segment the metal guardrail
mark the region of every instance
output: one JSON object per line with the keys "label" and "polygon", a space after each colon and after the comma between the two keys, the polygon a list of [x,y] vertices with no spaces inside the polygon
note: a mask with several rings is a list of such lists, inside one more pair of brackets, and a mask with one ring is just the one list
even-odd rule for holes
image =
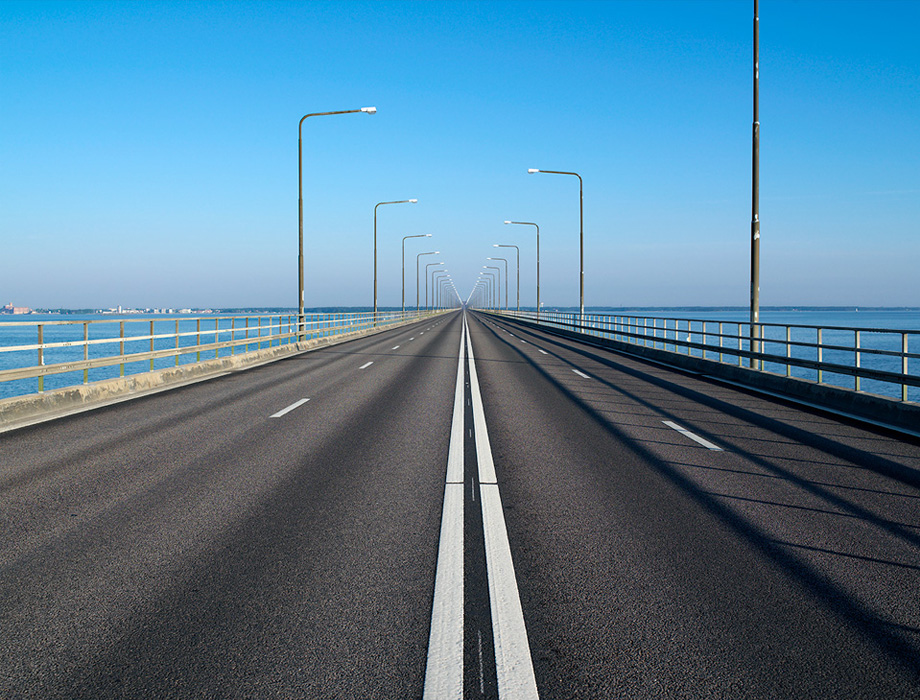
{"label": "metal guardrail", "polygon": [[[206,317],[144,318],[0,322],[0,365],[14,366],[0,370],[0,383],[37,379],[37,392],[45,391],[45,377],[82,372],[82,383],[119,376],[147,371],[200,362],[204,359],[218,358],[318,338],[344,334],[426,317],[436,312],[374,312],[305,313],[302,325],[298,325],[298,314],[276,315],[223,315]],[[19,338],[31,336],[35,342],[3,345],[4,340],[10,336]],[[78,385],[81,381],[75,376],[69,380],[57,381],[58,387]],[[100,373],[101,368],[118,368],[118,372]],[[21,395],[29,392],[19,391],[12,395]]]}
{"label": "metal guardrail", "polygon": [[920,330],[758,323],[753,326],[749,322],[598,314],[580,314],[572,312],[494,310],[490,312],[554,327],[640,346],[655,348],[741,366],[745,364],[753,370],[805,379],[862,392],[870,392],[895,398],[903,402],[920,398]]}

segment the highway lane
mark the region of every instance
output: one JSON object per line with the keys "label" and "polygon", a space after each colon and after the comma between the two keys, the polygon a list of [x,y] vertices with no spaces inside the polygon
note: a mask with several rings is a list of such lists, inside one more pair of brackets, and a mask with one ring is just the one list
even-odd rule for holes
{"label": "highway lane", "polygon": [[539,688],[543,697],[916,697],[920,689],[920,610],[917,593],[920,588],[920,446],[683,373],[526,329],[505,320],[470,321],[483,397]]}
{"label": "highway lane", "polygon": [[[470,363],[458,313],[173,391],[3,435],[0,444],[0,697],[96,698],[123,697],[395,698],[464,696],[569,698],[748,697],[915,697],[919,688],[920,446],[690,375],[469,313]],[[437,603],[436,577],[443,577],[447,597]],[[449,666],[462,656],[462,674]]]}
{"label": "highway lane", "polygon": [[[0,696],[37,698],[174,697],[419,697],[422,691],[460,327],[457,315],[365,338],[196,385],[0,436]],[[305,398],[310,399],[277,418],[271,417]]]}

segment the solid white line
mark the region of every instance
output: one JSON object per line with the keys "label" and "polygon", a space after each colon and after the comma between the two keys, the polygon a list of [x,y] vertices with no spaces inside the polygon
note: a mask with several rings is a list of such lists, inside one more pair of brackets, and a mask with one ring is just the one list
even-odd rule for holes
{"label": "solid white line", "polygon": [[548,352],[540,348],[537,348],[539,352],[540,352],[545,355],[548,355]]}
{"label": "solid white line", "polygon": [[678,432],[693,440],[708,449],[715,451],[723,451],[723,449],[686,429],[670,421],[662,421],[664,424]]}
{"label": "solid white line", "polygon": [[461,700],[463,696],[463,629],[464,623],[463,606],[464,598],[463,527],[463,516],[464,484],[446,484],[445,488],[428,650],[423,698],[427,700],[446,698]]}
{"label": "solid white line", "polygon": [[449,445],[447,475],[443,506],[425,681],[423,695],[424,700],[439,700],[443,698],[463,700],[464,555],[464,491],[463,476],[464,412],[463,369],[465,329],[461,329],[461,336],[454,406]]}
{"label": "solid white line", "polygon": [[373,361],[370,361],[358,368],[363,370],[373,364]]}
{"label": "solid white line", "polygon": [[307,398],[303,398],[269,417],[274,418],[279,418],[308,402],[311,399]]}
{"label": "solid white line", "polygon": [[528,700],[539,698],[537,689],[530,650],[501,502],[488,436],[471,341],[467,326],[467,352],[470,375],[470,392],[473,397],[473,407],[477,458],[479,462],[480,490],[491,610],[499,697]]}
{"label": "solid white line", "polygon": [[394,347],[393,346],[392,350],[395,350],[399,349],[400,346],[398,345]]}
{"label": "solid white line", "polygon": [[572,369],[573,372],[580,376],[584,378],[591,378],[590,376],[576,369]]}

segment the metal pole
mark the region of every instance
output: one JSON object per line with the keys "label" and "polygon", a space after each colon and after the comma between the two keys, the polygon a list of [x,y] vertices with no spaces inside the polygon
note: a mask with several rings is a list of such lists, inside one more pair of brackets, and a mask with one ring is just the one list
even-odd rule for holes
{"label": "metal pole", "polygon": [[[756,353],[760,352],[759,302],[760,296],[760,232],[759,209],[759,133],[760,129],[759,116],[759,23],[758,0],[754,0],[753,49],[753,114],[752,137],[752,211],[751,234],[751,288],[750,321],[751,350]],[[751,367],[759,367],[759,362],[752,356]]]}
{"label": "metal pole", "polygon": [[492,247],[510,247],[516,249],[516,258],[517,282],[516,299],[517,311],[520,311],[520,250],[517,245],[509,244],[496,244]]}
{"label": "metal pole", "polygon": [[426,307],[426,311],[430,310],[429,306],[428,289],[429,269],[430,267],[443,264],[443,262],[439,262],[431,263],[426,265],[426,282],[425,291]]}
{"label": "metal pole", "polygon": [[374,210],[374,256],[373,260],[374,274],[374,287],[373,291],[374,303],[374,326],[377,325],[378,302],[377,265],[377,210],[379,206],[386,204],[416,203],[418,199],[409,199],[407,200],[388,201],[376,203]]}
{"label": "metal pole", "polygon": [[535,227],[536,231],[536,305],[538,317],[540,313],[540,238],[539,227],[535,222],[504,221],[505,224],[529,225]]}
{"label": "metal pole", "polygon": [[404,317],[405,311],[405,242],[407,238],[424,237],[430,237],[432,234],[421,234],[417,235],[410,235],[402,238],[402,276],[401,280],[402,284],[402,314]]}
{"label": "metal pole", "polygon": [[420,268],[420,258],[422,255],[439,254],[439,251],[432,251],[428,252],[421,253],[417,255],[417,273],[416,277],[417,287],[417,316],[419,315],[420,309]]}
{"label": "metal pole", "polygon": [[302,334],[304,322],[304,261],[303,238],[303,210],[302,141],[302,129],[303,123],[308,117],[344,114],[364,112],[370,114],[376,113],[376,107],[366,107],[361,109],[306,114],[300,119],[298,130],[298,204],[299,228],[298,277],[298,331]]}
{"label": "metal pole", "polygon": [[584,248],[583,225],[583,182],[582,178],[578,173],[567,171],[556,171],[536,169],[529,169],[527,173],[544,173],[576,176],[579,181],[579,199],[580,221],[580,262],[579,299],[580,315],[583,319],[584,313]]}

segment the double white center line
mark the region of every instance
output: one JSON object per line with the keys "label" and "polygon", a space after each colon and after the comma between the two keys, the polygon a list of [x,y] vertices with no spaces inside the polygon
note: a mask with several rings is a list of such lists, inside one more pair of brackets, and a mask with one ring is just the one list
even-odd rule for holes
{"label": "double white center line", "polygon": [[530,651],[491,450],[468,327],[464,316],[457,377],[436,577],[424,695],[424,699],[463,697],[463,611],[464,589],[463,552],[463,435],[464,425],[463,358],[465,345],[469,364],[470,388],[478,468],[489,594],[499,697],[535,700],[538,695]]}

